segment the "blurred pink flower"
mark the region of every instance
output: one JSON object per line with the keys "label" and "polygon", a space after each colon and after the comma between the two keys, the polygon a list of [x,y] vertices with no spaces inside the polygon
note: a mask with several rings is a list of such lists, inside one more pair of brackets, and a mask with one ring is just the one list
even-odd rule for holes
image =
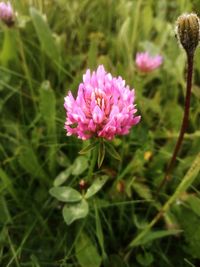
{"label": "blurred pink flower", "polygon": [[140,116],[134,116],[137,111],[135,107],[134,100],[135,96],[134,89],[130,90],[128,86],[125,85],[125,81],[120,77],[114,77],[109,73],[106,72],[102,64],[96,69],[98,70],[92,72],[88,69],[83,76],[83,82],[79,86],[77,98],[75,100],[70,91],[65,98],[64,106],[66,110],[66,118],[65,127],[68,136],[75,135],[84,140],[93,137],[102,137],[109,140],[113,139],[115,135],[125,135],[129,133],[131,127],[140,121]]}
{"label": "blurred pink flower", "polygon": [[6,24],[9,26],[11,26],[14,22],[14,14],[13,9],[10,3],[11,2],[4,3],[6,2],[0,2],[0,20],[1,20]]}
{"label": "blurred pink flower", "polygon": [[142,72],[147,73],[152,71],[156,69],[161,65],[163,61],[163,57],[159,55],[154,56],[150,56],[148,52],[145,52],[141,53],[137,53],[136,56],[136,65],[138,69]]}

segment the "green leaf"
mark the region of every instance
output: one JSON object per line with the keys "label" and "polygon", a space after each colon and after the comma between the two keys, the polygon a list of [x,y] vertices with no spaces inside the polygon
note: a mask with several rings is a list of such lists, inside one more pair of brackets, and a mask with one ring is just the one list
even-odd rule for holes
{"label": "green leaf", "polygon": [[[47,127],[47,131],[48,139],[49,143],[55,144],[57,143],[56,132],[56,100],[54,92],[51,87],[49,81],[44,81],[41,86],[40,89],[40,96],[39,100],[40,110],[42,117]],[[47,157],[49,158],[48,162],[49,168],[51,173],[55,174],[56,162],[56,158],[55,160],[57,149],[56,145],[50,145],[48,151]]]}
{"label": "green leaf", "polygon": [[68,225],[69,225],[76,220],[79,219],[83,218],[87,216],[89,210],[88,206],[88,202],[87,204],[86,200],[82,199],[81,202],[78,203],[68,204],[65,205],[62,212],[63,214],[64,219],[67,224]]}
{"label": "green leaf", "polygon": [[98,241],[99,244],[101,249],[101,253],[102,257],[104,260],[108,258],[107,257],[105,250],[104,241],[104,237],[103,233],[102,224],[99,214],[98,208],[96,204],[96,201],[95,204],[95,212],[96,228],[96,234]]}
{"label": "green leaf", "polygon": [[200,222],[199,224],[200,219],[198,215],[191,210],[187,208],[182,205],[177,205],[173,207],[176,214],[176,218],[177,218],[181,228],[183,229],[184,240],[185,246],[183,243],[183,246],[184,250],[195,258],[200,259],[200,252],[199,254],[200,248]]}
{"label": "green leaf", "polygon": [[136,246],[143,245],[154,240],[162,238],[168,236],[172,235],[176,235],[182,232],[182,230],[174,229],[170,229],[172,230],[164,230],[154,231],[150,231],[142,238],[136,243],[133,245]]}
{"label": "green leaf", "polygon": [[49,193],[54,197],[60,201],[67,202],[77,202],[81,201],[82,197],[82,196],[79,192],[74,189],[70,187],[66,187],[64,186],[62,187],[54,187],[49,190]]}
{"label": "green leaf", "polygon": [[69,167],[65,170],[58,174],[58,175],[55,179],[53,184],[56,188],[57,187],[63,184],[69,177],[72,172],[72,166]]}
{"label": "green leaf", "polygon": [[79,154],[81,154],[82,155],[87,153],[92,150],[97,146],[98,142],[97,140],[96,142],[94,142],[85,147],[80,151],[79,150]]}
{"label": "green leaf", "polygon": [[30,14],[38,37],[44,51],[54,62],[59,62],[60,57],[58,48],[57,47],[48,24],[44,17],[40,12],[33,7],[31,7],[30,10]]}
{"label": "green leaf", "polygon": [[200,199],[194,195],[190,195],[186,200],[186,201],[190,206],[193,211],[196,215],[200,216]]}
{"label": "green leaf", "polygon": [[177,198],[184,192],[189,188],[194,181],[197,175],[199,174],[200,170],[200,154],[199,152],[192,164],[190,168],[186,174],[185,175],[178,187],[173,195],[169,200],[171,202],[175,200]]}
{"label": "green leaf", "polygon": [[33,149],[31,145],[32,144],[27,143],[27,145],[23,147],[20,151],[18,158],[20,164],[30,175],[35,177],[37,178],[41,178],[40,181],[42,182],[47,182],[45,183],[49,184],[49,179],[43,169],[42,166],[38,160],[38,156]]}
{"label": "green leaf", "polygon": [[79,175],[83,173],[88,167],[88,160],[87,158],[83,156],[80,156],[76,158],[73,164],[73,168],[72,175]]}
{"label": "green leaf", "polygon": [[10,212],[8,207],[7,202],[4,196],[3,195],[2,193],[0,196],[0,221],[1,225],[5,224],[6,225],[8,223],[13,223],[12,216],[11,218]]}
{"label": "green leaf", "polygon": [[121,157],[117,151],[115,149],[113,145],[107,142],[106,143],[106,151],[114,158],[120,161],[121,161]]}
{"label": "green leaf", "polygon": [[16,202],[17,203],[19,204],[20,202],[16,194],[16,191],[14,187],[13,188],[13,183],[11,177],[9,177],[5,171],[1,168],[0,169],[0,187],[1,191],[0,192],[2,195],[3,197],[2,191],[4,190],[8,192]]}
{"label": "green leaf", "polygon": [[54,92],[51,87],[49,81],[45,81],[41,84],[40,91],[40,96],[39,100],[40,110],[42,116],[47,126],[48,134],[55,134],[56,122],[55,124],[56,116],[56,100]]}
{"label": "green leaf", "polygon": [[146,18],[142,20],[142,29],[144,33],[145,39],[148,39],[149,32],[150,32],[153,25],[153,16],[152,11],[151,4],[146,4],[143,9],[142,12],[141,18]]}
{"label": "green leaf", "polygon": [[13,29],[9,29],[7,27],[4,31],[3,47],[2,45],[0,55],[0,61],[2,65],[7,66],[9,62],[10,61],[16,59],[17,52],[16,37],[16,33]]}
{"label": "green leaf", "polygon": [[79,263],[81,267],[99,267],[101,266],[101,262],[102,260],[98,252],[97,253],[96,245],[94,245],[88,236],[83,232],[82,232],[77,241],[75,246],[76,256]]}
{"label": "green leaf", "polygon": [[108,179],[108,176],[106,175],[102,175],[104,176],[99,177],[96,179],[95,180],[92,185],[88,188],[86,192],[85,197],[87,199],[93,196],[94,195],[101,189]]}
{"label": "green leaf", "polygon": [[153,255],[151,253],[147,252],[143,253],[145,254],[138,254],[136,257],[136,258],[138,262],[139,263],[143,266],[149,266],[153,263],[154,259]]}
{"label": "green leaf", "polygon": [[133,189],[135,190],[140,197],[147,200],[152,199],[152,195],[149,187],[141,182],[137,182],[135,180],[132,184]]}
{"label": "green leaf", "polygon": [[[176,103],[171,103],[169,108],[169,105],[165,110],[164,115],[165,113],[165,119],[164,117],[167,126],[174,129],[174,130],[178,130],[180,127],[180,123],[182,119],[183,114],[182,116],[183,111],[182,107],[181,107]],[[172,115],[173,113],[173,118],[171,117]]]}
{"label": "green leaf", "polygon": [[105,155],[105,146],[104,141],[103,141],[99,143],[98,156],[97,163],[98,161],[98,168],[100,168],[103,162]]}

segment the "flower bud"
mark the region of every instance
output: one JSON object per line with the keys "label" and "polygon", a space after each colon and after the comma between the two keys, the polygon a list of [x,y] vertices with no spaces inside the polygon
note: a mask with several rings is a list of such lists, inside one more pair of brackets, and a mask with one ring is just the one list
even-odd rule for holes
{"label": "flower bud", "polygon": [[79,182],[79,186],[81,190],[82,190],[86,189],[87,185],[86,181],[83,179],[82,178]]}
{"label": "flower bud", "polygon": [[118,182],[116,186],[117,191],[120,193],[124,193],[125,189],[125,182],[122,180]]}
{"label": "flower bud", "polygon": [[9,27],[11,27],[14,23],[15,15],[12,7],[10,3],[11,2],[4,3],[6,2],[1,2],[0,5],[0,20],[1,20]]}
{"label": "flower bud", "polygon": [[197,15],[193,13],[189,14],[184,14],[178,17],[177,22],[177,28],[176,26],[177,34],[178,38],[183,47],[186,51],[187,53],[192,54],[193,54],[199,42],[200,32],[200,23],[199,19]]}

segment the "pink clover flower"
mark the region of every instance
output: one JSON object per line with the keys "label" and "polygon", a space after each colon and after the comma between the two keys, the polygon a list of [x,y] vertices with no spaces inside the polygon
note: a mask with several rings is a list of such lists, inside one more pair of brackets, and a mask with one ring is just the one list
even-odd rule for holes
{"label": "pink clover flower", "polygon": [[107,73],[101,64],[97,69],[98,70],[92,72],[88,69],[83,76],[83,82],[79,85],[77,97],[75,100],[70,90],[66,98],[65,96],[64,106],[66,110],[66,117],[65,128],[68,136],[75,135],[80,139],[85,140],[94,137],[101,137],[111,141],[116,135],[124,135],[128,134],[132,126],[137,124],[140,120],[141,116],[134,116],[137,111],[134,103],[135,95],[134,89],[130,90],[129,86],[125,85],[125,81],[120,77],[114,77],[109,73]]}
{"label": "pink clover flower", "polygon": [[136,65],[139,71],[143,72],[144,73],[148,73],[160,67],[160,66],[163,62],[163,57],[159,55],[154,56],[150,56],[148,52],[143,52],[141,53],[137,53],[136,56]]}
{"label": "pink clover flower", "polygon": [[6,2],[0,2],[0,20],[1,20],[6,24],[8,25],[6,26],[11,26],[14,22],[14,14],[13,9],[10,3],[11,2],[4,3]]}

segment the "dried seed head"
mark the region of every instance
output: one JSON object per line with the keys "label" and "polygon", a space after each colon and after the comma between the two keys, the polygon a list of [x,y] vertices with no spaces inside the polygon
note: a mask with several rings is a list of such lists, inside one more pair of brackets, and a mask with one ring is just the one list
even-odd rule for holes
{"label": "dried seed head", "polygon": [[200,36],[200,21],[197,15],[193,13],[189,14],[184,14],[178,17],[177,22],[176,30],[178,38],[183,47],[186,51],[187,53],[192,54],[193,54],[199,42]]}

